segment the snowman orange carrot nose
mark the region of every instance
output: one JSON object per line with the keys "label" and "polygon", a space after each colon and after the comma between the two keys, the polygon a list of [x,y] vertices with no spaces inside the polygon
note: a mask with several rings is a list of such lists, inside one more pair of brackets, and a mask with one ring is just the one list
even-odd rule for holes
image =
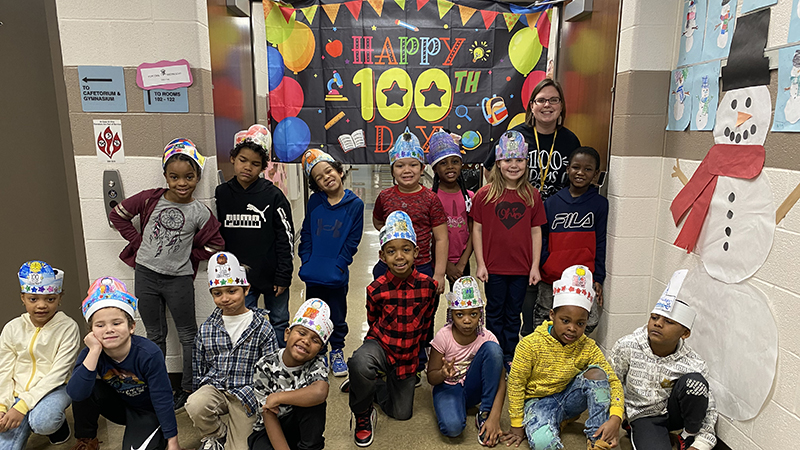
{"label": "snowman orange carrot nose", "polygon": [[740,112],[738,112],[737,121],[736,126],[738,127],[751,118],[752,116],[751,114]]}

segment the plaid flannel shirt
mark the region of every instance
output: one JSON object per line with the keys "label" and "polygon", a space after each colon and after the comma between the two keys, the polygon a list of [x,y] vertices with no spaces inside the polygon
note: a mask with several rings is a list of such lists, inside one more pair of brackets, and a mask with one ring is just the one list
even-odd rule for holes
{"label": "plaid flannel shirt", "polygon": [[274,330],[266,318],[267,311],[253,307],[253,319],[236,343],[232,343],[229,335],[224,327],[221,310],[216,308],[200,327],[195,341],[193,363],[193,386],[195,390],[204,385],[210,385],[221,391],[225,391],[237,397],[242,403],[249,417],[259,412],[259,407],[253,388],[253,378],[256,362],[266,355],[279,350]]}
{"label": "plaid flannel shirt", "polygon": [[434,301],[437,289],[436,284],[432,278],[415,270],[404,280],[397,277],[389,271],[371,283],[367,288],[367,315],[369,327],[367,338],[377,340],[386,353],[387,361],[395,367],[397,378],[402,379],[415,374],[417,368],[420,347],[431,324],[434,311]]}

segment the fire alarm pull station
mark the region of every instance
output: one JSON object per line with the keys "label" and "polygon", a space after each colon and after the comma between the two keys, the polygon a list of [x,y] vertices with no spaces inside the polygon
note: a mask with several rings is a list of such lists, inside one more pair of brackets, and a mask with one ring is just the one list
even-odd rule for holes
{"label": "fire alarm pull station", "polygon": [[[103,174],[103,196],[107,218],[112,210],[125,198],[122,184],[119,172],[118,170],[105,170]],[[109,225],[113,227],[113,225],[109,220]]]}

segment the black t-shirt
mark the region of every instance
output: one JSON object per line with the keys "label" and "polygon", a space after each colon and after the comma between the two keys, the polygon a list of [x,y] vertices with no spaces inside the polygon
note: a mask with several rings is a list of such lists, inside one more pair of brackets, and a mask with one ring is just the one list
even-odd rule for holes
{"label": "black t-shirt", "polygon": [[[524,123],[511,129],[521,133],[529,146],[529,180],[532,185],[539,190],[543,200],[557,192],[569,184],[566,174],[566,168],[568,164],[568,158],[572,151],[581,146],[579,139],[575,134],[565,127],[558,128],[556,133],[547,135],[538,133],[540,149],[537,150],[536,141],[533,128]],[[495,165],[495,153],[493,148],[484,162],[484,166],[488,171]],[[544,186],[542,189],[541,180],[544,170],[540,169],[539,161],[541,160],[543,167],[548,167]],[[554,135],[556,140],[551,159],[550,152]]]}

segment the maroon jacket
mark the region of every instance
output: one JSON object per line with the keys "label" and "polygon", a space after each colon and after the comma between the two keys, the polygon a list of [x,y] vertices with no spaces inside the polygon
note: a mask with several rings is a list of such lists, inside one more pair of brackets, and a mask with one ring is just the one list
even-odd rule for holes
{"label": "maroon jacket", "polygon": [[[109,219],[117,230],[129,243],[120,254],[120,259],[130,266],[135,268],[135,261],[137,252],[141,244],[142,238],[141,232],[134,227],[131,221],[136,215],[140,215],[141,229],[145,227],[160,198],[169,189],[163,188],[157,188],[143,191],[124,200],[114,208],[109,215]],[[190,260],[196,276],[200,261],[206,261],[215,253],[224,249],[224,241],[219,232],[221,225],[212,213],[207,223],[194,236]]]}

